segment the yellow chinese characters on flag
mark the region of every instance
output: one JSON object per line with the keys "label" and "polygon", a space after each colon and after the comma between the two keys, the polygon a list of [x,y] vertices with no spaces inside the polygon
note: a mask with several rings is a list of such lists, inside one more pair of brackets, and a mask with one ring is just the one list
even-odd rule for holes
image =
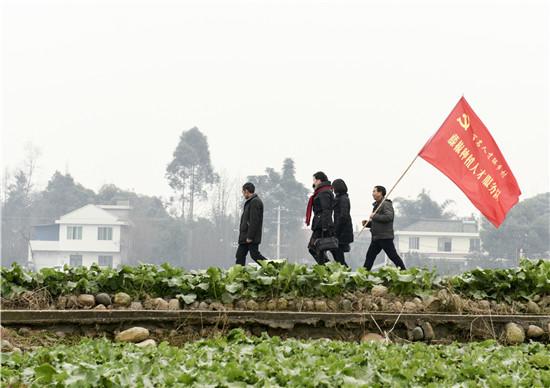
{"label": "yellow chinese characters on flag", "polygon": [[503,222],[508,211],[518,202],[521,191],[513,174],[505,159],[489,131],[472,109],[463,96],[440,128],[421,150],[419,156],[437,168],[453,181],[488,220],[497,227]]}

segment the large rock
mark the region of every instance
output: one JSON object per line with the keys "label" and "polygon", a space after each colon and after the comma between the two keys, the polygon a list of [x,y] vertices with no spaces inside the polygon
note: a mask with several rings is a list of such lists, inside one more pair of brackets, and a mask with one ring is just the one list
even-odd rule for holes
{"label": "large rock", "polygon": [[408,301],[407,300],[404,304],[404,310],[408,312],[411,312],[417,310],[417,305],[415,303]]}
{"label": "large rock", "polygon": [[190,308],[190,309],[195,310],[199,309],[199,307],[200,303],[197,301],[193,302],[190,306],[189,304]]}
{"label": "large rock", "polygon": [[336,301],[329,299],[327,302],[328,309],[331,311],[337,311],[338,309],[338,303]]}
{"label": "large rock", "polygon": [[313,301],[308,299],[306,300],[304,300],[302,309],[305,311],[314,311],[315,309],[315,305]]}
{"label": "large rock", "polygon": [[550,295],[545,295],[547,296],[542,297],[542,299],[538,302],[540,306],[540,307],[545,308],[550,306]]}
{"label": "large rock", "polygon": [[130,310],[143,310],[144,308],[141,302],[137,301],[133,302],[132,302],[129,307]]}
{"label": "large rock", "polygon": [[247,310],[252,311],[257,311],[259,308],[259,306],[257,302],[251,299],[247,301],[246,306]]}
{"label": "large rock", "polygon": [[369,306],[368,307],[369,310],[372,311],[379,311],[380,309],[380,307],[377,303],[371,302]]}
{"label": "large rock", "polygon": [[143,305],[144,309],[149,310],[150,310],[154,309],[153,302],[154,299],[150,298],[151,297],[146,297],[144,301],[143,300]]}
{"label": "large rock", "polygon": [[435,337],[434,331],[430,323],[428,322],[423,322],[421,325],[424,337],[425,340],[430,341],[434,339]]}
{"label": "large rock", "polygon": [[169,308],[169,304],[167,301],[162,298],[154,298],[152,299],[150,298],[145,300],[143,306],[144,304],[145,309],[150,310],[168,310]]}
{"label": "large rock", "polygon": [[375,285],[371,290],[371,294],[375,297],[383,297],[387,295],[388,293],[388,288],[382,285]]}
{"label": "large rock", "polygon": [[277,301],[274,299],[272,299],[268,301],[266,307],[268,311],[273,311],[277,310]]}
{"label": "large rock", "polygon": [[168,310],[169,308],[169,303],[165,300],[162,298],[157,298],[153,299],[153,305],[155,308],[155,310]]}
{"label": "large rock", "polygon": [[209,309],[213,311],[225,311],[225,308],[223,304],[218,302],[214,302],[210,304]]}
{"label": "large rock", "polygon": [[141,347],[156,346],[156,341],[153,339],[147,339],[147,340],[137,343],[136,346]]}
{"label": "large rock", "polygon": [[525,332],[523,328],[515,323],[509,322],[511,323],[506,324],[505,329],[505,337],[506,343],[511,344],[522,344],[525,340]]}
{"label": "large rock", "polygon": [[386,342],[386,340],[382,335],[375,333],[366,333],[366,334],[362,336],[361,341],[364,342],[382,342],[382,343]]}
{"label": "large rock", "polygon": [[542,328],[535,325],[529,325],[527,332],[527,337],[530,338],[538,338],[544,335],[544,331]]}
{"label": "large rock", "polygon": [[288,308],[288,303],[287,299],[283,298],[279,298],[277,302],[277,309],[281,311],[286,311]]}
{"label": "large rock", "polygon": [[115,341],[120,342],[132,342],[137,343],[146,340],[149,336],[149,330],[145,328],[141,327],[134,327],[123,331],[116,335]]}
{"label": "large rock", "polygon": [[458,295],[454,294],[451,295],[450,307],[453,311],[458,312],[462,312],[464,309],[465,304],[467,304],[465,300]]}
{"label": "large rock", "polygon": [[395,311],[400,312],[403,310],[403,305],[400,301],[396,301],[392,304],[390,304],[391,308]]}
{"label": "large rock", "polygon": [[87,294],[82,294],[77,297],[77,299],[79,306],[86,308],[91,308],[95,306],[95,298],[93,295]]}
{"label": "large rock", "polygon": [[240,299],[235,302],[235,308],[239,310],[246,310],[247,308],[247,304],[245,300],[241,299]]}
{"label": "large rock", "polygon": [[12,344],[7,340],[2,339],[1,341],[0,339],[0,348],[1,352],[11,352],[13,349],[14,348]]}
{"label": "large rock", "polygon": [[326,312],[328,311],[328,307],[326,302],[323,300],[316,300],[315,303],[315,311],[320,312]]}
{"label": "large rock", "polygon": [[342,310],[347,312],[352,311],[353,305],[352,307],[352,302],[348,299],[342,299],[340,303],[340,305]]}
{"label": "large rock", "polygon": [[95,301],[97,305],[101,304],[105,306],[109,306],[111,303],[111,297],[106,293],[100,293],[95,296]]}
{"label": "large rock", "polygon": [[528,313],[535,314],[539,314],[541,311],[540,307],[535,302],[531,301],[529,301],[526,305],[526,309]]}
{"label": "large rock", "polygon": [[179,299],[170,299],[170,301],[168,303],[168,309],[171,310],[180,310],[180,308],[181,308]]}
{"label": "large rock", "polygon": [[424,339],[424,333],[421,327],[417,326],[412,330],[411,335],[413,341],[419,341]]}
{"label": "large rock", "polygon": [[120,292],[114,295],[114,304],[118,306],[127,307],[131,305],[132,299],[129,294],[122,292]]}
{"label": "large rock", "polygon": [[393,303],[384,298],[381,298],[378,303],[380,307],[380,311],[392,311],[393,309]]}
{"label": "large rock", "polygon": [[436,297],[432,296],[428,296],[424,302],[423,304],[426,311],[433,312],[437,312],[441,310],[441,306],[442,304],[440,299]]}

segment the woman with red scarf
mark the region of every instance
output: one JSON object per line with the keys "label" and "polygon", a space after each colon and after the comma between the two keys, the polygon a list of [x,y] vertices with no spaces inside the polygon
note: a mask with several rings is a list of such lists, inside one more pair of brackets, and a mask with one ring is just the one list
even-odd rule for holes
{"label": "woman with red scarf", "polygon": [[[309,199],[306,214],[306,225],[310,225],[313,232],[308,247],[309,251],[318,264],[324,264],[329,261],[325,251],[318,251],[315,245],[315,241],[322,237],[329,237],[334,235],[333,209],[334,203],[334,195],[332,189],[331,183],[325,173],[318,172],[313,175],[313,183],[314,193]],[[311,218],[313,212],[313,220]]]}

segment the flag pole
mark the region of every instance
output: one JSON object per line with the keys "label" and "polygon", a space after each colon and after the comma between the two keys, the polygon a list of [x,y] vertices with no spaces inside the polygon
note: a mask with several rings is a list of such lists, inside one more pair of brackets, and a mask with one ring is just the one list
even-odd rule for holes
{"label": "flag pole", "polygon": [[[391,194],[402,179],[410,169],[419,156],[419,152],[410,163],[403,173],[401,175],[387,194],[383,198],[379,205],[374,209],[373,215],[377,214],[378,211],[381,207],[383,203]],[[357,237],[358,238],[366,227],[365,224],[358,234]]]}

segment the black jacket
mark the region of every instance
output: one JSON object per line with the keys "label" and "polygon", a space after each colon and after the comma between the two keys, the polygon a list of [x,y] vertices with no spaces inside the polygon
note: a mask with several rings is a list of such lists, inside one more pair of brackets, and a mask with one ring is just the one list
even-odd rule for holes
{"label": "black jacket", "polygon": [[334,213],[335,235],[338,239],[340,244],[349,244],[354,241],[353,228],[352,221],[350,213],[350,202],[349,197],[347,193],[343,193],[341,194],[336,194],[334,204]]}
{"label": "black jacket", "polygon": [[[334,195],[332,190],[325,190],[318,193],[313,202],[313,215],[314,213],[311,230],[315,231],[324,231],[331,235],[334,231],[333,214]],[[330,186],[331,183],[327,181],[322,183],[319,187]]]}
{"label": "black jacket", "polygon": [[241,217],[238,242],[241,244],[245,244],[247,239],[251,239],[253,244],[260,244],[262,235],[263,213],[263,203],[256,193],[252,195],[249,199],[245,201],[243,208],[243,212]]}
{"label": "black jacket", "polygon": [[[370,227],[372,236],[372,240],[393,239],[394,237],[393,223],[394,219],[394,211],[392,201],[387,199],[382,203],[381,207],[373,218],[373,220],[366,225]],[[378,207],[378,203],[374,201],[373,206],[373,211]]]}

